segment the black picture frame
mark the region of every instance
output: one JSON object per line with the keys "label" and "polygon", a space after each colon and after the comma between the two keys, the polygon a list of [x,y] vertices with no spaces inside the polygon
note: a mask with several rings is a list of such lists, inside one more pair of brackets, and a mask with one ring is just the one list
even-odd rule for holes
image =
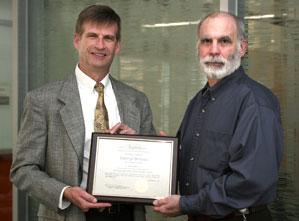
{"label": "black picture frame", "polygon": [[178,148],[178,141],[177,137],[163,136],[121,135],[97,133],[93,133],[92,136],[90,153],[88,177],[87,182],[87,192],[95,196],[100,202],[119,202],[132,203],[151,204],[155,199],[169,196],[177,193],[177,170]]}

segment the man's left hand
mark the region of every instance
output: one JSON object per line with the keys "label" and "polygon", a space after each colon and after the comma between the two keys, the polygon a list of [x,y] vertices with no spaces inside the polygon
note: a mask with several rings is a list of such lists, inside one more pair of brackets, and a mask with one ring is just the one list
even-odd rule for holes
{"label": "man's left hand", "polygon": [[162,199],[156,200],[153,202],[154,208],[153,206],[154,211],[155,211],[164,215],[172,217],[182,215],[179,205],[180,196],[178,195],[173,195]]}

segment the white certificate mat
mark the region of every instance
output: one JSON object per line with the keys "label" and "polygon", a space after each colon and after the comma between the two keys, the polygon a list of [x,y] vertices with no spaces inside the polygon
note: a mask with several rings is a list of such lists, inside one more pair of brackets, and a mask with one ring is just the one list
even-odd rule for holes
{"label": "white certificate mat", "polygon": [[177,138],[171,137],[145,136],[117,135],[94,133],[92,139],[90,162],[88,181],[88,192],[102,200],[107,201],[117,201],[149,203],[156,199],[168,196],[176,192],[177,146]]}

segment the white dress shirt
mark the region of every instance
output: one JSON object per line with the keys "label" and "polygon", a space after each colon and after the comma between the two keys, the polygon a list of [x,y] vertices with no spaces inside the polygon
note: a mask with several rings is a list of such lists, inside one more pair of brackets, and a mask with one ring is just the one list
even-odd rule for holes
{"label": "white dress shirt", "polygon": [[[96,85],[96,81],[91,78],[86,74],[80,70],[79,66],[77,64],[75,71],[79,92],[84,121],[85,129],[84,153],[83,164],[83,174],[82,181],[80,186],[85,189],[87,185],[87,178],[89,159],[92,132],[94,132],[94,118],[96,105],[98,96],[98,92],[95,91],[94,86]],[[108,74],[100,81],[104,86],[104,102],[108,113],[109,123],[109,128],[113,127],[117,123],[121,122],[120,117],[119,111],[114,91]],[[71,204],[63,199],[63,193],[67,186],[62,191],[60,198],[59,207],[61,210],[66,208]]]}

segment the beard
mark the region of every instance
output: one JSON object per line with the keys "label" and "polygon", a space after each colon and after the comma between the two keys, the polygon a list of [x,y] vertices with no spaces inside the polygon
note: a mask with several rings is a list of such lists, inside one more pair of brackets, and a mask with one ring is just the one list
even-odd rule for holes
{"label": "beard", "polygon": [[231,55],[226,59],[221,56],[207,56],[203,58],[200,59],[200,69],[203,74],[208,78],[210,79],[214,79],[218,80],[223,78],[231,74],[240,66],[241,62],[241,56],[238,48],[235,53]]}

